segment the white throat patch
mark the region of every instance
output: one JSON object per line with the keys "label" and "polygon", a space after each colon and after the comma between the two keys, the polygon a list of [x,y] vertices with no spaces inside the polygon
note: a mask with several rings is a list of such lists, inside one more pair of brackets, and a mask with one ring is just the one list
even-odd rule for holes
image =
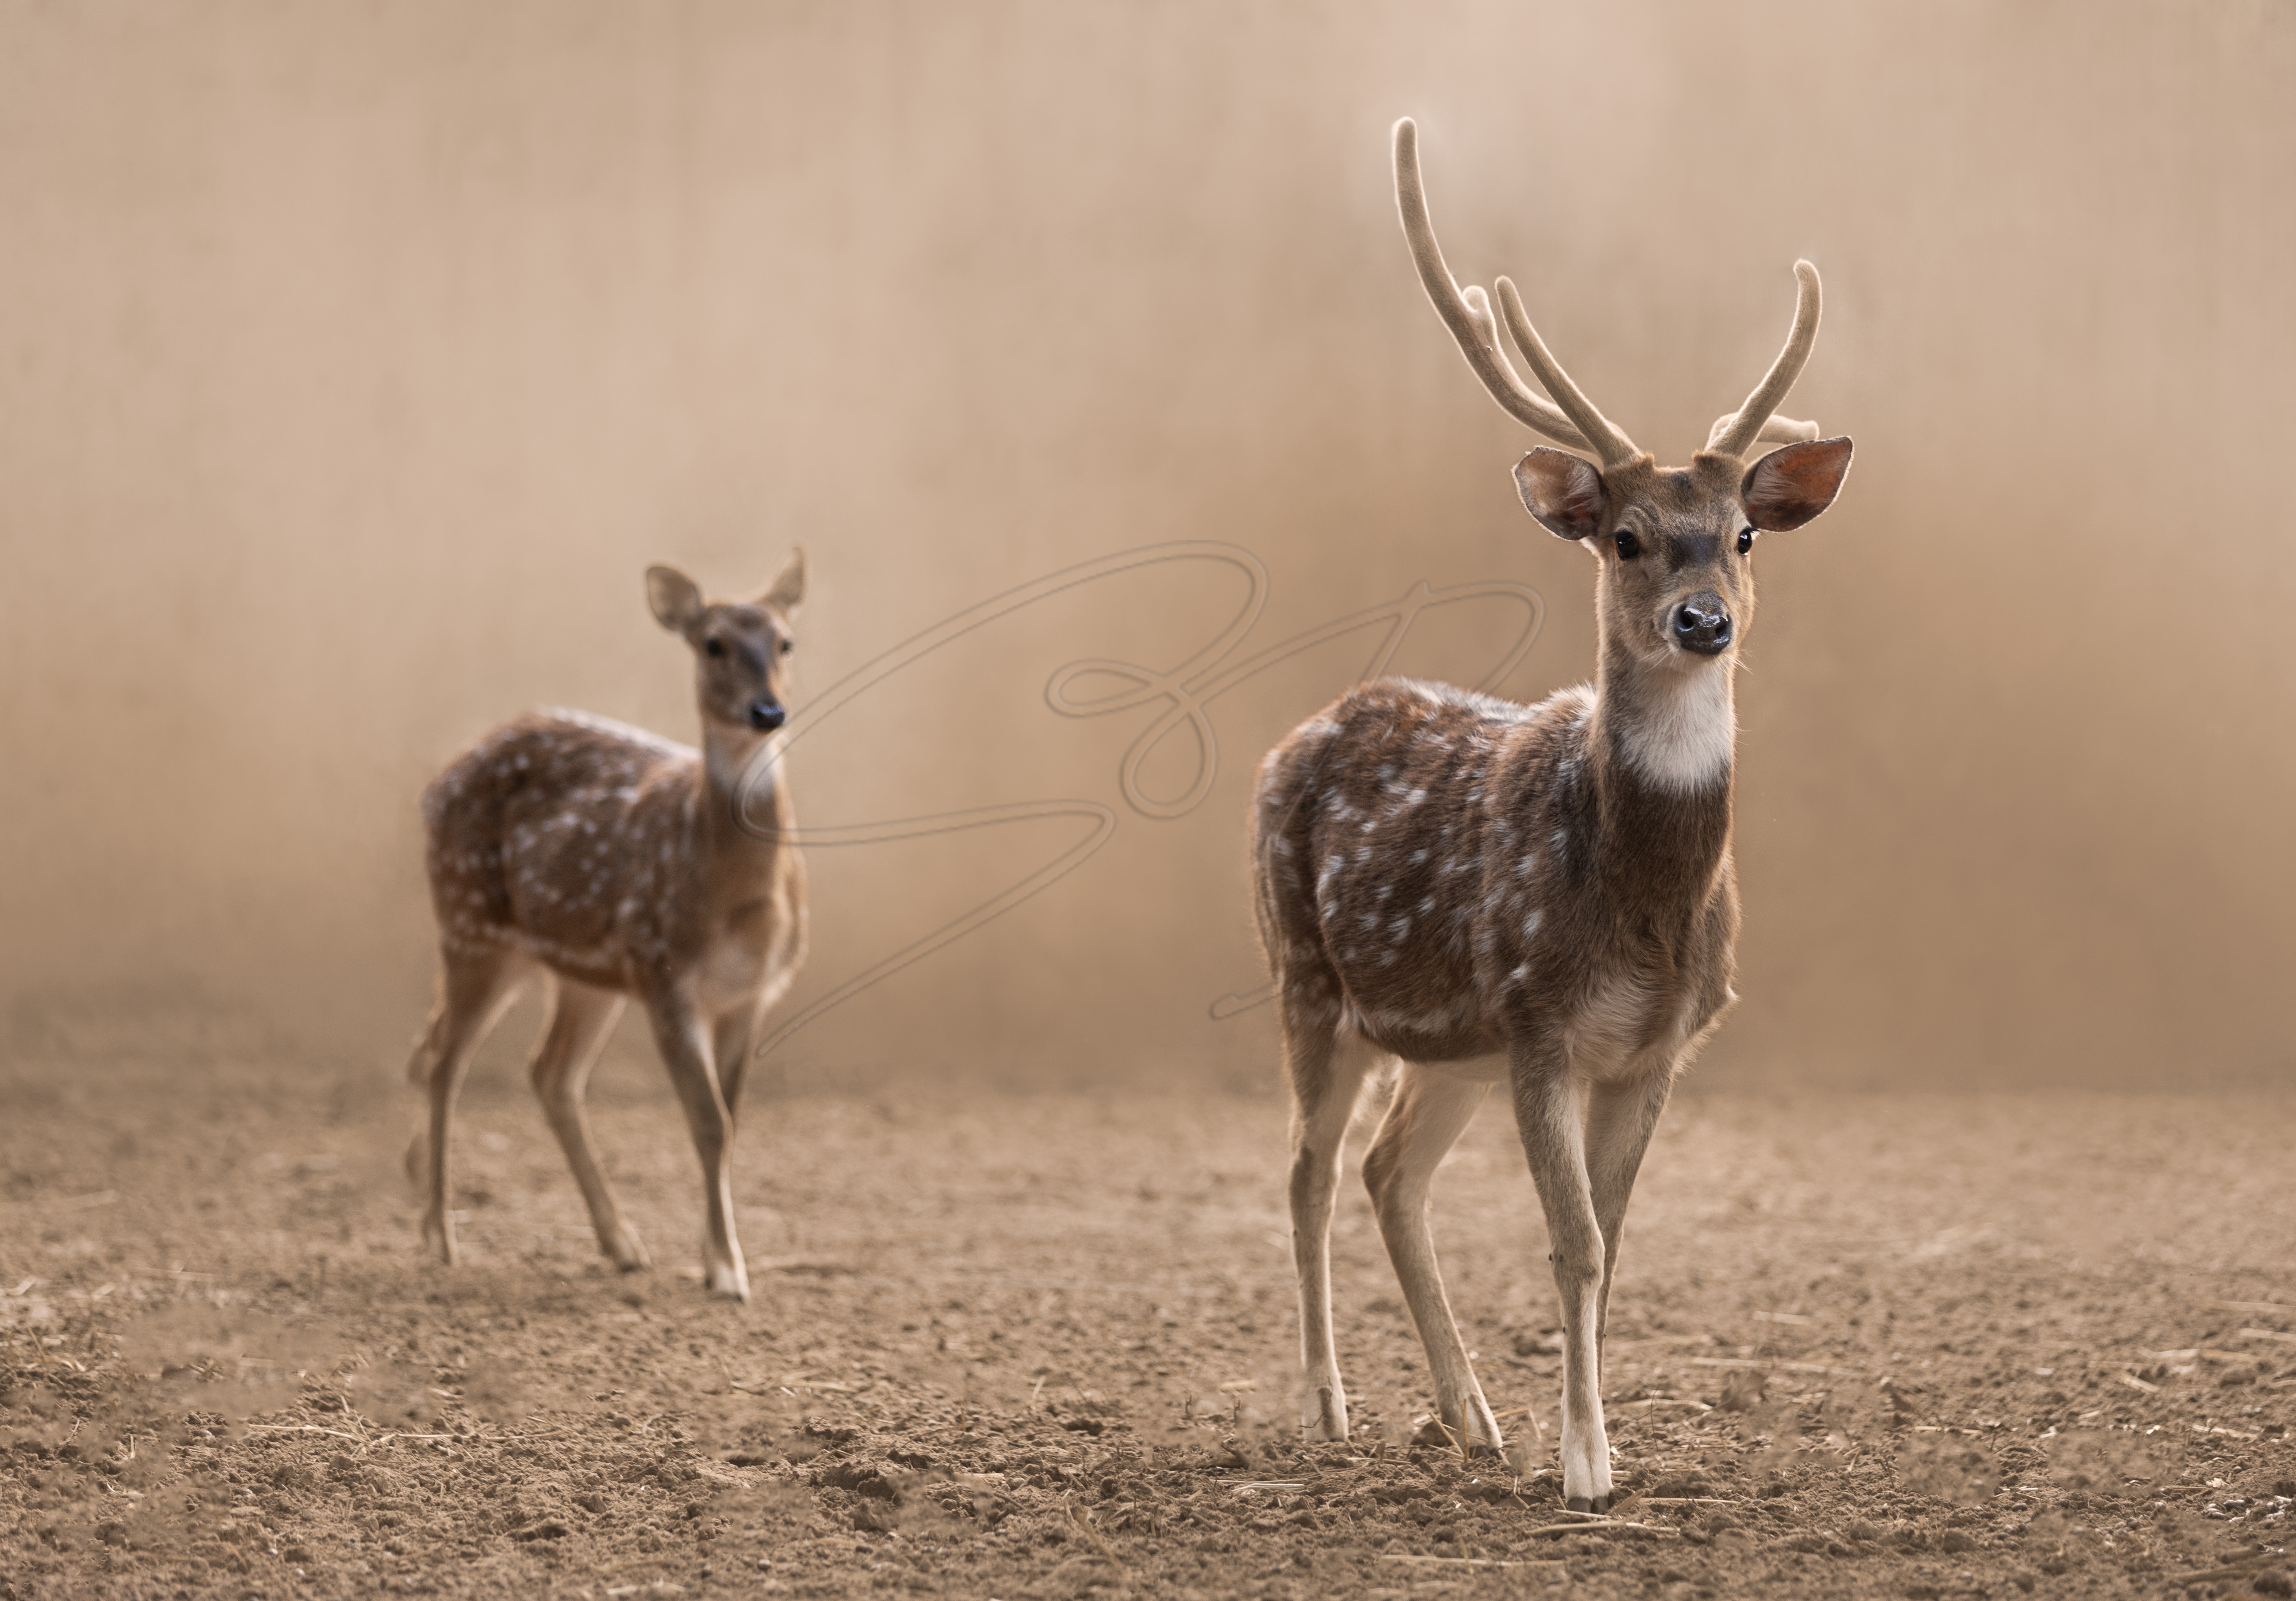
{"label": "white throat patch", "polygon": [[1729,769],[1734,744],[1735,725],[1732,666],[1725,661],[1685,674],[1655,676],[1641,719],[1628,719],[1620,732],[1624,754],[1643,777],[1660,788],[1680,792],[1697,791],[1719,782]]}
{"label": "white throat patch", "polygon": [[779,732],[763,735],[731,735],[706,743],[705,759],[709,781],[719,792],[734,796],[738,806],[750,811],[768,800],[779,785],[785,735]]}

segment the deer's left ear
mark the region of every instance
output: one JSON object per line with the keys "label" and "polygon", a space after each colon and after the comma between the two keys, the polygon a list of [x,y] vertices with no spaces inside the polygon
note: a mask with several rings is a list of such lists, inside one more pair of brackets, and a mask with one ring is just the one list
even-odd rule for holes
{"label": "deer's left ear", "polygon": [[807,577],[807,558],[803,546],[796,546],[781,571],[769,587],[758,596],[755,603],[776,608],[785,612],[791,611],[801,602],[805,592]]}
{"label": "deer's left ear", "polygon": [[1761,531],[1783,531],[1800,527],[1820,515],[1834,499],[1850,465],[1852,442],[1847,436],[1788,445],[1761,458],[1747,472],[1742,485],[1742,501],[1751,522]]}

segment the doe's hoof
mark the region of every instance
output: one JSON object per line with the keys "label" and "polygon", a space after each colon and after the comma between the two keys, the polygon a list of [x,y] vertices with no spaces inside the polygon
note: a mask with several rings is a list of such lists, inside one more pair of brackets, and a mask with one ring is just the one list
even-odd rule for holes
{"label": "doe's hoof", "polygon": [[1580,1497],[1569,1498],[1566,1502],[1566,1511],[1599,1515],[1609,1511],[1614,1498],[1611,1495],[1606,1494],[1591,1498]]}
{"label": "doe's hoof", "polygon": [[652,1266],[650,1254],[636,1234],[626,1227],[619,1226],[600,1234],[600,1249],[619,1272],[632,1273],[648,1270]]}

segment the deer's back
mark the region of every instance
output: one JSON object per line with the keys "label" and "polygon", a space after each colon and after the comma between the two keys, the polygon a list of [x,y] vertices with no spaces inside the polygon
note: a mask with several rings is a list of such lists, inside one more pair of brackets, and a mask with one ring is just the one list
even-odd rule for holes
{"label": "deer's back", "polygon": [[633,962],[660,958],[676,938],[676,909],[691,885],[694,803],[701,759],[694,750],[611,720],[553,710],[523,715],[481,738],[435,779],[423,794],[428,873],[443,939],[450,945],[476,946],[515,939],[570,977],[627,988]]}

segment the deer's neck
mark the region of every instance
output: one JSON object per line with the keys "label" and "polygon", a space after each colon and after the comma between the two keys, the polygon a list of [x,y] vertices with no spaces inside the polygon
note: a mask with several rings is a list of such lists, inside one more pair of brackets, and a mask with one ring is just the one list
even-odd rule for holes
{"label": "deer's neck", "polygon": [[1733,669],[1726,658],[1683,670],[1649,668],[1621,649],[1608,650],[1596,682],[1597,727],[1622,777],[1657,792],[1685,799],[1711,794],[1727,800],[1734,753],[1735,723]]}
{"label": "deer's neck", "polygon": [[1654,669],[1616,643],[1605,640],[1597,674],[1588,762],[1600,790],[1606,845],[1636,866],[1636,872],[1695,889],[1700,898],[1730,844],[1735,724],[1732,665],[1726,658],[1679,671],[1672,663]]}
{"label": "deer's neck", "polygon": [[778,836],[793,829],[793,813],[777,748],[770,754],[767,748],[780,736],[710,724],[705,726],[701,768],[696,796],[700,842],[711,860],[724,866],[767,866],[780,848]]}

